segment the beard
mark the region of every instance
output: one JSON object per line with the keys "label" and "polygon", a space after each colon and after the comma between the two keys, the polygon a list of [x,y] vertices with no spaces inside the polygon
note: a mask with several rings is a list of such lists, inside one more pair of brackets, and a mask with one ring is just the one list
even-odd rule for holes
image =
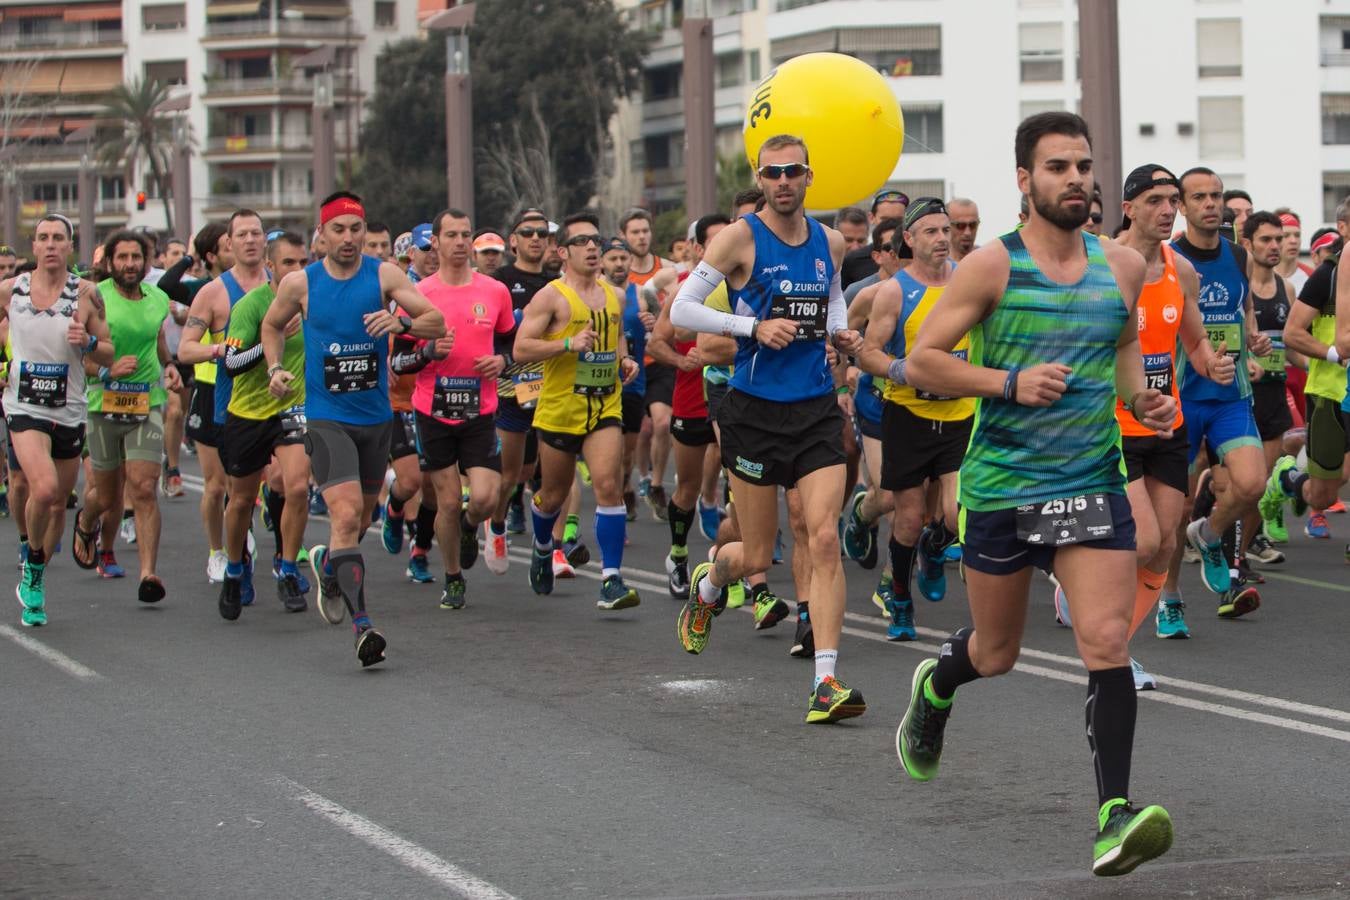
{"label": "beard", "polygon": [[120,287],[126,290],[131,290],[137,287],[142,280],[142,274],[140,270],[118,269],[113,274],[115,283]]}
{"label": "beard", "polygon": [[[1067,231],[1078,229],[1087,221],[1090,215],[1090,204],[1088,195],[1083,192],[1070,193],[1062,195],[1054,201],[1038,192],[1033,182],[1031,186],[1029,198],[1039,216],[1045,219],[1055,226]],[[1081,212],[1073,212],[1058,204],[1066,199],[1082,199],[1083,207]]]}

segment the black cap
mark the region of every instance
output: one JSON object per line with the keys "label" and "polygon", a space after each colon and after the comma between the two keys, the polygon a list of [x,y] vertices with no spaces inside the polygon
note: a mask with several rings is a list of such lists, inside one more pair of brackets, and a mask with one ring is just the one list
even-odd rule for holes
{"label": "black cap", "polygon": [[549,219],[542,209],[535,207],[526,207],[518,212],[513,219],[510,230],[515,231],[525,220],[542,220],[548,224]]}
{"label": "black cap", "polygon": [[942,200],[938,198],[928,197],[919,197],[908,205],[903,220],[903,229],[908,232],[919,219],[932,214],[946,214],[947,210]]}
{"label": "black cap", "polygon": [[[1123,192],[1123,200],[1131,200],[1153,187],[1162,186],[1180,186],[1176,175],[1164,166],[1157,164],[1146,164],[1131,171],[1124,181]],[[1155,173],[1167,173],[1164,177]]]}
{"label": "black cap", "polygon": [[600,250],[602,256],[606,253],[615,250],[620,250],[631,253],[631,249],[627,242],[621,237],[616,236],[606,239],[602,244]]}

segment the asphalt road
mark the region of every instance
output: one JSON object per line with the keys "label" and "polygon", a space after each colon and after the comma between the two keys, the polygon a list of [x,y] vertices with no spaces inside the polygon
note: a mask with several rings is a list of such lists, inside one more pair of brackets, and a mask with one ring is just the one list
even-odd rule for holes
{"label": "asphalt road", "polygon": [[[1139,800],[1166,804],[1177,826],[1172,853],[1122,880],[1089,875],[1096,800],[1081,718],[1086,683],[1067,630],[1054,626],[1048,588],[1034,602],[1023,659],[1011,676],[962,688],[950,725],[940,778],[922,786],[903,777],[892,746],[913,666],[967,617],[963,589],[955,577],[947,600],[919,608],[920,643],[890,644],[869,597],[875,574],[848,563],[849,614],[839,673],[868,697],[867,715],[835,727],[803,725],[812,667],[788,656],[792,624],[757,633],[748,614],[729,612],[717,621],[709,650],[697,658],[680,651],[661,566],[668,533],[645,510],[631,530],[626,574],[644,595],[640,608],[612,615],[595,610],[597,565],[543,599],[529,592],[521,550],[504,578],[473,568],[467,609],[439,611],[439,586],[409,585],[373,534],[366,539],[372,616],[391,641],[387,664],[362,671],[353,654],[349,628],[283,612],[264,573],[257,602],[235,624],[221,621],[208,583],[195,494],[167,502],[162,557],[169,598],[154,608],[136,603],[134,580],[102,581],[61,555],[48,573],[49,627],[20,629],[16,605],[0,626],[0,798],[0,896],[29,897],[823,897],[1298,897],[1349,895],[1350,706],[1343,643],[1350,626],[1350,585],[1342,555],[1350,520],[1333,516],[1334,541],[1293,540],[1287,565],[1270,568],[1262,609],[1244,620],[1219,621],[1193,567],[1186,572],[1193,640],[1170,643],[1141,632],[1133,652],[1163,683],[1140,702],[1132,791]],[[771,579],[790,597],[789,574],[780,566]],[[0,545],[13,546],[12,524],[2,523]],[[312,522],[310,541],[323,540],[323,522]],[[134,549],[119,552],[134,573]]]}

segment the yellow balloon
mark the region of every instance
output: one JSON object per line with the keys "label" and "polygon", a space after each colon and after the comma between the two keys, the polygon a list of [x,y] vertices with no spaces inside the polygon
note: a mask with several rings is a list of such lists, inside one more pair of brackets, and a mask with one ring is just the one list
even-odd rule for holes
{"label": "yellow balloon", "polygon": [[806,142],[814,180],[806,195],[806,206],[815,210],[851,205],[877,191],[890,177],[901,154],[904,131],[902,110],[886,79],[872,67],[852,57],[835,53],[812,53],[789,59],[770,72],[757,86],[747,110],[743,132],[747,155],[754,169],[760,146],[770,137],[781,134],[795,134]]}

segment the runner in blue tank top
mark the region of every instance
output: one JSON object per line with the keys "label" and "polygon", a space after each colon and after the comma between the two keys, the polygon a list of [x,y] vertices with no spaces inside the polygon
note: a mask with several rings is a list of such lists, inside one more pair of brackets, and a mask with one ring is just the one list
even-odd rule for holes
{"label": "runner in blue tank top", "polygon": [[[386,639],[371,626],[364,595],[365,567],[357,544],[371,517],[386,470],[391,409],[388,391],[389,334],[410,334],[430,341],[445,336],[444,318],[395,265],[362,255],[366,216],[359,197],[343,190],[325,198],[320,209],[321,232],[329,250],[325,258],[283,278],[263,324],[261,335],[272,394],[285,398],[295,377],[282,366],[285,326],[298,313],[302,314],[305,348],[306,447],[310,455],[313,477],[330,511],[330,542],[310,550],[321,615],[332,624],[341,624],[345,610],[352,617],[358,658],[364,667],[383,661]],[[388,311],[395,303],[408,315],[396,316]]]}
{"label": "runner in blue tank top", "polygon": [[616,290],[624,291],[623,329],[628,350],[638,364],[638,375],[622,388],[621,407],[623,439],[622,480],[623,497],[628,521],[635,520],[637,498],[631,484],[632,471],[642,424],[645,416],[644,399],[647,385],[644,360],[648,333],[655,323],[655,316],[646,310],[638,293],[638,286],[628,278],[632,255],[628,243],[618,236],[607,239],[601,249],[602,274]]}
{"label": "runner in blue tank top", "polygon": [[[1179,601],[1178,581],[1184,544],[1192,546],[1201,556],[1203,584],[1221,597],[1217,613],[1223,617],[1238,617],[1259,607],[1259,595],[1233,587],[1229,569],[1234,562],[1225,557],[1221,536],[1241,519],[1255,513],[1267,479],[1264,456],[1253,414],[1250,381],[1242,376],[1223,386],[1197,372],[1183,355],[1179,367],[1179,392],[1189,440],[1189,458],[1193,466],[1203,444],[1213,468],[1216,502],[1208,515],[1191,520],[1191,504],[1197,493],[1199,469],[1192,470],[1188,503],[1181,521],[1189,523],[1178,537],[1162,599]],[[1248,282],[1250,262],[1245,250],[1221,237],[1223,182],[1212,170],[1197,166],[1180,175],[1181,211],[1187,222],[1186,234],[1171,243],[1174,250],[1193,264],[1199,279],[1198,304],[1211,344],[1234,358],[1238,371],[1243,373],[1249,352],[1263,357],[1271,351],[1271,340],[1258,329]]]}
{"label": "runner in blue tank top", "polygon": [[[1147,386],[1135,315],[1147,268],[1139,252],[1079,230],[1089,215],[1094,184],[1092,151],[1086,122],[1072,113],[1054,112],[1031,116],[1020,124],[1015,143],[1018,187],[1031,207],[1027,224],[963,258],[949,285],[891,374],[893,382],[938,395],[979,398],[971,441],[960,473],[965,579],[974,628],[962,628],[945,641],[937,658],[921,661],[912,678],[909,706],[896,732],[897,753],[908,776],[923,782],[936,777],[950,708],[960,685],[1010,671],[1020,652],[1032,574],[1036,567],[1052,567],[1068,595],[1080,656],[1088,672],[1086,728],[1097,784],[1098,808],[1093,873],[1119,876],[1166,852],[1172,842],[1171,818],[1161,806],[1134,807],[1128,795],[1137,701],[1127,648],[1135,591],[1135,528],[1125,490],[1119,426],[1113,413],[1118,396],[1141,424],[1168,437],[1176,416],[1175,399]],[[969,360],[951,352],[969,337]]]}
{"label": "runner in blue tank top", "polygon": [[[691,577],[689,600],[681,612],[677,632],[686,651],[699,654],[706,646],[713,616],[720,611],[727,584],[770,567],[778,523],[778,486],[798,488],[805,514],[811,564],[810,591],[816,676],[806,722],[830,722],[862,714],[866,707],[861,694],[834,677],[844,610],[844,582],[836,527],[846,488],[843,422],[827,352],[829,341],[841,352],[854,353],[861,347],[861,336],[847,327],[845,305],[838,270],[844,251],[843,236],[805,216],[802,209],[812,177],[806,145],[798,136],[782,135],[769,138],[759,151],[757,182],[768,200],[763,210],[726,227],[710,242],[704,257],[679,290],[669,318],[675,327],[738,337],[731,387],[718,412],[723,463],[730,471],[743,540],[723,545],[714,563],[697,566]],[[734,312],[725,314],[704,306],[704,301],[723,280],[728,282]]]}

